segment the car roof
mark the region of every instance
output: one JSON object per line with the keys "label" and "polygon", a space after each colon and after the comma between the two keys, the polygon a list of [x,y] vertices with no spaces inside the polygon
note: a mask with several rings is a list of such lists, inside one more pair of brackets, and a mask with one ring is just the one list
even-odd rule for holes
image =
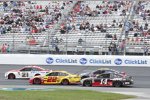
{"label": "car roof", "polygon": [[55,72],[59,72],[66,73],[72,75],[73,75],[73,74],[66,71],[58,70],[54,70],[56,71],[52,71],[48,73]]}
{"label": "car roof", "polygon": [[122,74],[110,72],[106,72],[98,75],[107,74],[115,74],[120,75]]}
{"label": "car roof", "polygon": [[51,72],[60,72],[69,73],[67,71],[56,70],[54,71]]}
{"label": "car roof", "polygon": [[39,66],[33,66],[35,65],[31,66],[24,66],[24,68],[31,68],[29,67],[33,68],[36,68],[44,70],[45,69]]}
{"label": "car roof", "polygon": [[104,74],[115,74],[112,72],[104,72],[106,73],[101,73]]}
{"label": "car roof", "polygon": [[119,71],[109,68],[100,68],[97,70],[108,70],[116,72],[120,72]]}
{"label": "car roof", "polygon": [[97,70],[111,70],[113,69],[107,68],[100,68]]}

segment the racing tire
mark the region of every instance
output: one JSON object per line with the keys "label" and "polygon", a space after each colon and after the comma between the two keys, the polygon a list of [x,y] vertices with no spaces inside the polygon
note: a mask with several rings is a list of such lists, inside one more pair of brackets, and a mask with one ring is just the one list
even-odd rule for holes
{"label": "racing tire", "polygon": [[63,85],[69,85],[69,80],[67,79],[63,79],[61,83]]}
{"label": "racing tire", "polygon": [[33,84],[37,84],[37,85],[41,84],[41,79],[37,78],[36,78],[33,80]]}
{"label": "racing tire", "polygon": [[123,84],[119,81],[117,81],[113,83],[113,86],[116,87],[121,87],[122,85]]}
{"label": "racing tire", "polygon": [[14,74],[12,74],[12,73],[8,75],[8,79],[15,79],[16,78]]}
{"label": "racing tire", "polygon": [[91,87],[92,86],[92,82],[90,80],[86,80],[83,82],[83,86],[87,87]]}

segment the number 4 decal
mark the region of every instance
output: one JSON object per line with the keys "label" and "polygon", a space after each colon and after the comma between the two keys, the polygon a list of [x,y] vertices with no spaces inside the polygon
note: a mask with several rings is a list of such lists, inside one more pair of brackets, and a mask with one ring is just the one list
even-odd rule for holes
{"label": "number 4 decal", "polygon": [[107,84],[108,80],[106,79],[101,79],[101,84]]}

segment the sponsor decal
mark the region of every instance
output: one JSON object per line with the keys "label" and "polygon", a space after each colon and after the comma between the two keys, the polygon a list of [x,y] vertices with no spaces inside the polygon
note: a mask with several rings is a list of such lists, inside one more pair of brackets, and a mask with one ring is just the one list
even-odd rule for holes
{"label": "sponsor decal", "polygon": [[126,58],[125,63],[126,64],[147,64],[147,60],[127,60]]}
{"label": "sponsor decal", "polygon": [[114,63],[117,65],[121,65],[122,64],[122,60],[120,58],[116,58],[118,59],[115,59]]}
{"label": "sponsor decal", "polygon": [[56,63],[77,63],[77,59],[56,59]]}
{"label": "sponsor decal", "polygon": [[50,57],[46,59],[46,63],[51,64],[54,62],[53,58]]}
{"label": "sponsor decal", "polygon": [[87,63],[87,59],[85,58],[81,58],[79,62],[81,62],[79,63],[83,65]]}
{"label": "sponsor decal", "polygon": [[111,64],[111,60],[103,59],[91,59],[90,58],[89,63],[94,64]]}
{"label": "sponsor decal", "polygon": [[113,59],[108,58],[109,59],[101,58],[103,59],[99,58],[100,59],[96,58],[98,59],[94,58],[91,58],[89,59],[85,57],[86,58],[78,58],[80,59],[76,58],[62,58],[58,57],[56,58],[52,57],[48,57],[47,59],[46,57],[46,63],[49,64],[79,64],[83,65],[87,64],[100,65],[100,64],[103,65],[113,65],[111,64],[118,65],[146,65],[148,64],[148,60],[146,59],[147,60],[143,59],[126,59],[119,57],[121,58],[118,58],[114,59],[114,62]]}

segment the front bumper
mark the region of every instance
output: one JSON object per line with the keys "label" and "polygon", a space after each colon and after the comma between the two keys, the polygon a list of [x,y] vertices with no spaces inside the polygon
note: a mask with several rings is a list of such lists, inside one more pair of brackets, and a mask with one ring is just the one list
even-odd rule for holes
{"label": "front bumper", "polygon": [[33,84],[33,79],[29,79],[29,84]]}
{"label": "front bumper", "polygon": [[129,86],[134,84],[133,80],[129,80],[131,81],[125,81],[121,82],[123,83],[123,86]]}
{"label": "front bumper", "polygon": [[5,79],[8,79],[8,73],[4,73],[6,74],[4,75]]}

